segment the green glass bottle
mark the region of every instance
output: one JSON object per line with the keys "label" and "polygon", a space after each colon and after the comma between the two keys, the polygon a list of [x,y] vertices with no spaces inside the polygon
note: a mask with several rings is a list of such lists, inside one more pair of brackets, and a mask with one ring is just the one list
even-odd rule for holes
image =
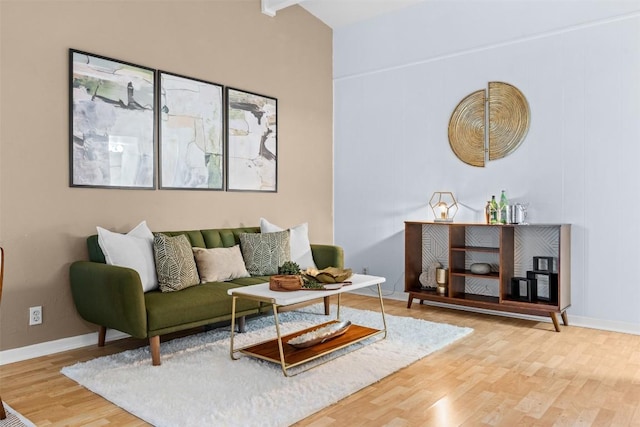
{"label": "green glass bottle", "polygon": [[498,219],[499,221],[498,214],[498,205],[494,194],[492,197],[490,203],[490,224],[498,224]]}
{"label": "green glass bottle", "polygon": [[505,192],[505,190],[502,190],[499,205],[499,222],[503,224],[507,224],[507,211],[508,201]]}

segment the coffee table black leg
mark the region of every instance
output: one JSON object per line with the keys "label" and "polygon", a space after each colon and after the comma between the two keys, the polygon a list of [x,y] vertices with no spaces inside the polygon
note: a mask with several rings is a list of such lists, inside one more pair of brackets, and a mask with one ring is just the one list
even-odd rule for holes
{"label": "coffee table black leg", "polygon": [[246,330],[246,318],[245,316],[241,316],[237,318],[237,329],[239,333],[244,333]]}

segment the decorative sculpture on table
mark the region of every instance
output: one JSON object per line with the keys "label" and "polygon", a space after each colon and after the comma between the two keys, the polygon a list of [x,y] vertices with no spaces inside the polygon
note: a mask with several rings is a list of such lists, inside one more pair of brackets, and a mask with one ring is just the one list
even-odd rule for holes
{"label": "decorative sculpture on table", "polygon": [[484,167],[486,162],[503,158],[515,151],[522,143],[528,131],[530,122],[530,111],[528,103],[522,92],[512,85],[502,82],[489,82],[488,89],[488,97],[485,89],[474,92],[463,99],[456,107],[450,119],[448,133],[450,146],[459,159],[472,166]]}
{"label": "decorative sculpture on table", "polygon": [[420,274],[419,279],[422,289],[428,289],[435,290],[437,286],[436,277],[436,270],[442,267],[441,263],[436,261],[431,263],[427,268],[427,269]]}

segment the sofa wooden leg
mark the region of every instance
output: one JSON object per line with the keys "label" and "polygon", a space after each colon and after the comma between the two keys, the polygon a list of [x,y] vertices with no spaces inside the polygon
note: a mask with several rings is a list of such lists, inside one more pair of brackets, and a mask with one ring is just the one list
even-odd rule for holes
{"label": "sofa wooden leg", "polygon": [[244,333],[246,330],[246,318],[245,316],[241,316],[236,319],[237,327],[237,331],[240,333]]}
{"label": "sofa wooden leg", "polygon": [[329,315],[330,313],[330,297],[326,296],[328,297],[324,297],[324,313],[325,315]]}
{"label": "sofa wooden leg", "polygon": [[106,339],[106,334],[107,328],[104,326],[100,326],[99,329],[98,342],[98,346],[100,347],[104,347]]}
{"label": "sofa wooden leg", "polygon": [[7,418],[6,412],[3,404],[1,398],[0,399],[0,420],[3,420]]}
{"label": "sofa wooden leg", "polygon": [[152,359],[152,365],[155,366],[159,366],[161,365],[160,354],[160,337],[158,334],[157,336],[153,336],[149,338],[150,347]]}

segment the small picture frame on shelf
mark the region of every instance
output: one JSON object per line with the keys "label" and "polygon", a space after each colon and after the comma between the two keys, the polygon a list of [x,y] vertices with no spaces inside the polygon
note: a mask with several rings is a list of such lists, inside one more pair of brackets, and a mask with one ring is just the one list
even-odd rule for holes
{"label": "small picture frame on shelf", "polygon": [[556,304],[558,300],[558,277],[557,273],[549,273],[534,271],[527,271],[527,278],[536,282],[536,299],[539,301],[550,302],[548,303]]}
{"label": "small picture frame on shelf", "polygon": [[511,297],[515,300],[531,302],[535,301],[537,292],[535,279],[530,278],[526,277],[513,277],[511,280]]}
{"label": "small picture frame on shelf", "polygon": [[554,265],[554,258],[545,256],[533,256],[533,270],[540,272],[552,273]]}

